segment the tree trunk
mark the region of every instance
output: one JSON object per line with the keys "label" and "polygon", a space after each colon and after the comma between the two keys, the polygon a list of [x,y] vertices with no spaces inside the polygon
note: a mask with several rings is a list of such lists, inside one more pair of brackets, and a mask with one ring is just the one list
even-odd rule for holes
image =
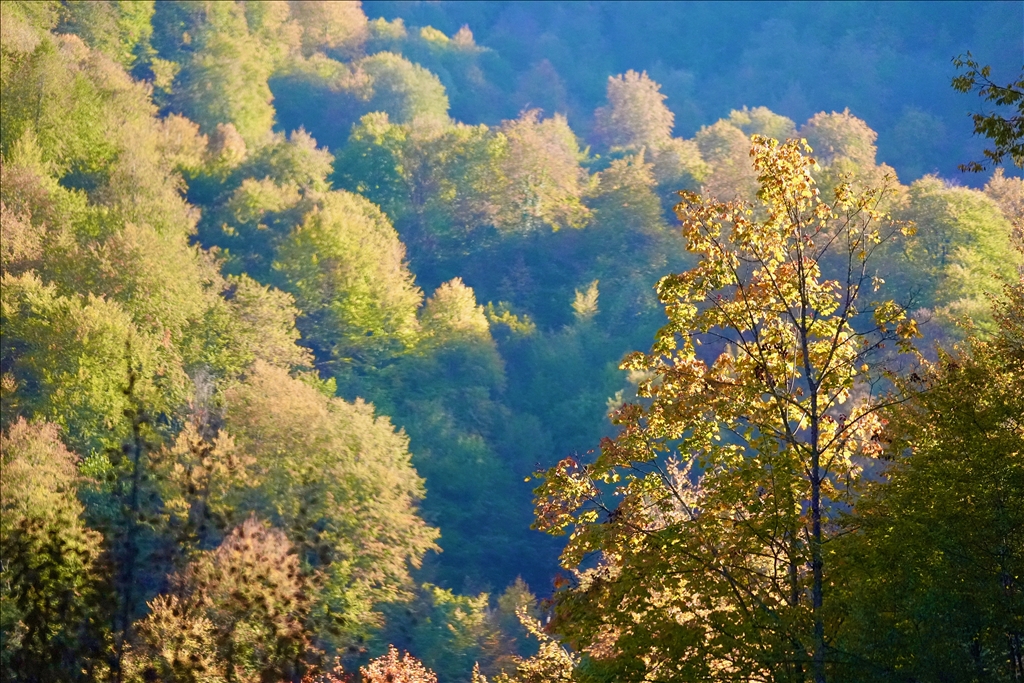
{"label": "tree trunk", "polygon": [[821,488],[820,455],[818,446],[819,434],[819,426],[817,412],[816,397],[812,397],[812,413],[811,494],[811,511],[812,519],[811,544],[812,574],[813,578],[812,591],[812,607],[814,638],[814,650],[812,664],[815,683],[826,683],[824,626],[822,613],[823,595],[823,568],[821,514]]}

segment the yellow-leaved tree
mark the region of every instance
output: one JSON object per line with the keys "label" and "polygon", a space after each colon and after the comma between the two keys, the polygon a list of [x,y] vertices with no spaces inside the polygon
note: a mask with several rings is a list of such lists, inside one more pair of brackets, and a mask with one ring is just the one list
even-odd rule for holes
{"label": "yellow-leaved tree", "polygon": [[585,678],[658,681],[826,681],[834,659],[828,603],[830,572],[824,550],[865,464],[878,450],[879,408],[887,402],[874,396],[885,355],[892,362],[911,350],[917,326],[896,303],[871,301],[878,282],[869,264],[878,245],[904,231],[880,210],[886,188],[857,192],[841,182],[827,200],[815,188],[807,143],[754,136],[751,154],[759,186],[756,203],[720,202],[685,191],[676,209],[689,250],[701,258],[694,269],[662,278],[656,289],[669,317],[650,352],[629,354],[621,366],[640,378],[637,403],[620,406],[611,416],[621,433],[605,441],[593,463],[567,458],[546,473],[537,493],[537,527],[552,533],[570,533],[561,561],[574,575],[556,594],[552,631],[583,656],[576,670]]}

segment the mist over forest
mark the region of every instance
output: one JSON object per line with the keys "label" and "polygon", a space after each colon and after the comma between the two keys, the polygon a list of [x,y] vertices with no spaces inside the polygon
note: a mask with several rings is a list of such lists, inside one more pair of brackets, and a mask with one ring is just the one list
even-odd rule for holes
{"label": "mist over forest", "polygon": [[10,0],[0,5],[1,450],[0,671],[10,681],[541,683],[551,681],[1020,681],[1024,676],[1024,82],[1024,9],[1020,3],[179,2]]}

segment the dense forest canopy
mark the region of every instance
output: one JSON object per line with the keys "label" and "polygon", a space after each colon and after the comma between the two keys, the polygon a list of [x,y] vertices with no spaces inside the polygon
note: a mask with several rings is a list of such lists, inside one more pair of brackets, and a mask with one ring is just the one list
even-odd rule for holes
{"label": "dense forest canopy", "polygon": [[435,681],[1019,681],[1024,674],[1024,251],[1024,182],[1020,177],[1024,85],[1017,73],[1023,11],[1019,3],[613,3],[8,1],[0,5],[0,369],[2,468],[0,472],[0,672],[8,680],[41,681]]}
{"label": "dense forest canopy", "polygon": [[1021,8],[1013,2],[957,3],[913,3],[689,2],[685,3],[467,2],[400,2],[369,0],[363,4],[368,16],[402,20],[407,26],[431,26],[451,35],[468,25],[477,44],[494,52],[480,63],[489,79],[500,86],[501,94],[482,104],[453,70],[437,69],[452,98],[453,113],[460,121],[489,123],[514,116],[525,106],[566,113],[574,129],[589,136],[594,108],[603,105],[607,76],[643,70],[659,83],[674,116],[677,135],[691,137],[702,127],[746,106],[764,106],[799,122],[820,111],[849,109],[878,132],[879,158],[908,180],[931,172],[975,186],[979,179],[957,173],[957,165],[978,155],[981,143],[963,127],[963,114],[971,105],[948,87],[950,58],[970,50],[981,64],[991,64],[999,81],[1012,79],[1020,50]]}

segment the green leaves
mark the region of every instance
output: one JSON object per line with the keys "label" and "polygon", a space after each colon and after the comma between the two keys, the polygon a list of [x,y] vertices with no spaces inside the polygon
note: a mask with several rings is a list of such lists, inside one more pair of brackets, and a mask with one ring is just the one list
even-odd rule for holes
{"label": "green leaves", "polygon": [[365,361],[384,354],[396,352],[412,344],[418,334],[417,309],[422,299],[405,262],[405,251],[388,219],[378,208],[362,197],[343,191],[336,191],[325,196],[278,248],[275,265],[286,289],[294,293],[298,306],[304,312],[299,324],[308,343],[316,350],[321,360],[348,363]]}
{"label": "green leaves", "polygon": [[1024,367],[1019,348],[1011,344],[1013,327],[1021,322],[1022,284],[1007,288],[1008,298],[998,307],[999,335],[993,343],[972,339],[954,353],[941,353],[937,361],[920,369],[901,387],[908,400],[885,411],[887,449],[892,461],[884,479],[869,487],[845,525],[850,530],[833,551],[840,572],[836,579],[834,611],[844,620],[838,646],[848,654],[844,680],[898,680],[948,677],[964,681],[1011,680],[1020,663],[1024,610],[1019,586],[1024,558],[1024,465],[1024,433],[1019,426],[1024,410]]}
{"label": "green leaves", "polygon": [[[251,457],[253,474],[259,475],[255,511],[280,523],[297,549],[304,568],[323,570],[325,585],[319,594],[326,603],[315,609],[338,608],[357,630],[375,621],[370,612],[375,602],[401,594],[407,582],[410,567],[418,566],[424,554],[434,547],[437,532],[418,517],[416,506],[424,494],[422,481],[410,465],[407,436],[395,431],[387,417],[376,417],[372,406],[361,401],[351,403],[328,397],[305,383],[288,376],[287,371],[256,362],[245,381],[225,391],[225,425],[239,452]],[[340,604],[330,604],[336,594]]]}
{"label": "green leaves", "polygon": [[[1007,155],[1017,167],[1024,167],[1024,76],[1003,86],[991,81],[991,66],[982,66],[968,53],[953,58],[953,64],[961,73],[952,79],[952,87],[959,92],[966,94],[974,92],[985,102],[997,107],[1016,108],[1016,114],[1003,115],[997,111],[990,113],[973,113],[974,133],[989,138],[993,144],[993,148],[984,150],[984,155],[991,165],[1000,165]],[[979,172],[985,170],[986,166],[982,162],[973,161],[959,166],[960,171]]]}

